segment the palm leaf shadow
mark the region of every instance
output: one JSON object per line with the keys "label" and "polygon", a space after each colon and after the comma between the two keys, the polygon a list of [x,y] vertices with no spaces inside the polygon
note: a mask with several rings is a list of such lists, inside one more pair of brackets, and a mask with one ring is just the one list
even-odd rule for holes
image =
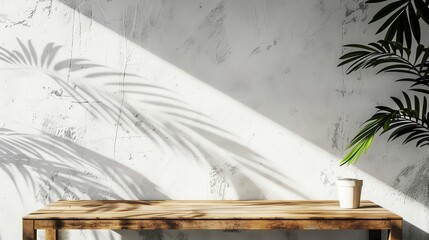
{"label": "palm leaf shadow", "polygon": [[[231,166],[238,166],[247,170],[241,177],[252,183],[252,174],[256,174],[303,198],[308,198],[307,196],[287,184],[287,177],[283,176],[281,172],[271,167],[267,159],[242,144],[239,138],[219,126],[219,124],[208,116],[202,114],[191,105],[181,100],[179,96],[172,91],[140,76],[124,72],[112,71],[108,68],[101,65],[95,64],[86,59],[77,58],[57,61],[56,57],[61,47],[53,43],[46,44],[39,58],[31,41],[27,41],[27,46],[17,39],[21,49],[10,51],[0,46],[0,60],[18,68],[29,68],[42,71],[64,89],[66,93],[85,108],[94,118],[116,124],[117,128],[126,129],[144,134],[161,150],[172,151],[179,154],[192,155],[196,161],[205,161],[212,166],[219,166],[226,158],[233,162]],[[74,73],[80,73],[78,78],[74,77]],[[239,192],[240,186],[233,186]]]}
{"label": "palm leaf shadow", "polygon": [[[12,180],[19,194],[26,193],[31,189],[38,190],[36,197],[45,204],[50,202],[54,199],[75,199],[84,192],[91,199],[121,199],[125,198],[140,199],[145,197],[155,199],[164,199],[168,198],[158,190],[155,185],[134,170],[102,155],[53,135],[44,133],[37,135],[21,133],[5,128],[0,128],[0,170]],[[114,179],[116,187],[121,189],[126,193],[121,195],[113,192],[113,187],[109,181],[103,178],[110,175],[114,171],[115,173]],[[25,182],[26,189],[22,189],[17,183]]]}
{"label": "palm leaf shadow", "polygon": [[[179,96],[170,90],[156,85],[147,79],[139,79],[138,83],[126,78],[121,82],[108,82],[104,84],[106,88],[114,86],[122,85],[124,94],[139,104],[135,105],[130,101],[126,108],[139,113],[145,113],[143,120],[157,131],[162,140],[161,144],[166,145],[169,149],[182,154],[192,154],[193,158],[198,161],[203,161],[215,167],[221,165],[225,167],[233,169],[237,167],[245,169],[247,172],[241,172],[241,177],[253,187],[255,192],[263,192],[252,180],[252,175],[255,174],[303,198],[309,197],[286,183],[288,179],[284,176],[278,170],[271,167],[269,161],[259,154],[245,146],[239,138],[225,129],[221,128],[219,123],[210,117],[198,111],[191,105],[181,100]],[[238,183],[235,185],[230,175],[230,183],[234,186],[236,191],[240,194],[241,189]],[[228,160],[232,162],[225,165]]]}
{"label": "palm leaf shadow", "polygon": [[[0,128],[0,176],[4,174],[12,181],[22,201],[28,197],[28,192],[33,190],[37,201],[47,204],[58,199],[81,199],[83,194],[90,199],[168,199],[168,197],[158,190],[157,186],[134,170],[104,156],[83,147],[50,134],[35,135],[19,133],[6,128]],[[104,177],[109,175],[115,171],[113,186],[107,181],[102,181]],[[90,234],[96,239],[105,239],[106,235],[101,235],[97,232],[91,230]],[[107,234],[107,239],[113,239],[113,234],[110,230]],[[116,194],[114,189],[121,189],[124,194]],[[25,182],[25,187],[19,184],[20,182]],[[106,209],[96,209],[101,212]],[[60,234],[68,234],[66,231]]]}

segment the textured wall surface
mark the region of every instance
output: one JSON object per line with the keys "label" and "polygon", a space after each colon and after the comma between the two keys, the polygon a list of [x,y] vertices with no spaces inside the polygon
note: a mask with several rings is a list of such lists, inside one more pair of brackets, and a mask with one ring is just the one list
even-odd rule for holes
{"label": "textured wall surface", "polygon": [[[429,239],[429,164],[426,150],[394,142],[386,145],[386,136],[378,137],[369,153],[355,166],[338,167],[345,147],[362,122],[372,114],[377,104],[390,104],[389,95],[400,97],[401,85],[392,82],[392,76],[375,76],[373,70],[345,76],[344,69],[336,68],[344,43],[365,43],[379,39],[374,34],[377,26],[367,25],[377,8],[355,0],[182,0],[0,0],[0,169],[0,239],[20,239],[21,216],[58,199],[336,199],[335,181],[339,176],[364,178],[363,198],[372,200],[405,218],[405,239]],[[366,231],[269,231],[224,232],[220,231],[69,231],[60,233],[64,239],[295,239],[366,239]]]}

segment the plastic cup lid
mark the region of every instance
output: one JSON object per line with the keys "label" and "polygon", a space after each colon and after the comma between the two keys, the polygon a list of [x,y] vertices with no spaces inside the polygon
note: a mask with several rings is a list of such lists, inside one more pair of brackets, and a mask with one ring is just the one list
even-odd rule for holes
{"label": "plastic cup lid", "polygon": [[362,186],[363,184],[363,180],[358,179],[346,178],[339,178],[337,182],[337,186],[347,186],[351,187],[356,186]]}

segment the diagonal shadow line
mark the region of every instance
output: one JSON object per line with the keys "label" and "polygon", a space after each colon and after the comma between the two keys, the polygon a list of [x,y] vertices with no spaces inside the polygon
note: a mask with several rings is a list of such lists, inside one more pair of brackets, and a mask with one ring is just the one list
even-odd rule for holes
{"label": "diagonal shadow line", "polygon": [[[214,147],[210,150],[222,149],[222,151],[228,151],[234,159],[243,159],[243,166],[250,169],[255,173],[265,178],[270,180],[278,185],[283,187],[304,198],[309,198],[306,195],[290,187],[283,181],[278,180],[282,177],[280,172],[273,168],[269,167],[269,164],[261,164],[257,167],[251,167],[251,162],[266,162],[267,160],[255,152],[236,141],[232,140],[234,136],[233,136],[228,132],[216,126],[209,117],[189,108],[189,106],[180,107],[178,112],[173,112],[170,110],[178,110],[177,102],[172,104],[168,103],[161,103],[154,101],[144,101],[149,104],[156,104],[160,112],[165,113],[169,121],[173,119],[181,126],[176,128],[171,135],[177,132],[180,132],[182,136],[178,138],[187,149],[194,148],[195,146],[205,155],[211,155],[210,151],[201,151],[205,148],[197,141],[193,141],[191,148],[184,139],[192,139],[196,134],[210,141]],[[130,91],[124,90],[127,94],[134,94],[146,96],[146,92],[138,89],[138,85],[132,84],[133,90]],[[185,127],[189,131],[180,131]],[[270,174],[262,173],[267,170]],[[194,151],[191,152],[196,155]],[[191,117],[187,114],[191,114]]]}
{"label": "diagonal shadow line", "polygon": [[[70,6],[71,8],[76,9],[82,1],[73,2],[61,0],[59,1],[62,2],[66,5]],[[98,19],[93,19],[95,20],[114,31],[116,31],[118,30],[113,28],[107,24],[103,24],[103,22],[103,21],[102,21]],[[403,189],[399,189],[400,191],[405,192],[409,191],[407,186],[401,186],[399,187]],[[137,41],[133,41],[137,44],[141,44],[141,41],[140,43]],[[82,11],[83,14],[86,14],[85,11]],[[131,38],[130,38],[131,40],[133,39]],[[90,17],[92,16],[87,16]],[[105,21],[106,23],[106,18]],[[404,171],[406,170],[405,168]],[[399,179],[398,177],[397,180]],[[428,201],[423,201],[426,202]]]}
{"label": "diagonal shadow line", "polygon": [[[42,59],[38,60],[37,54],[30,39],[27,47],[18,39],[23,53],[18,56],[19,50],[8,51],[4,48],[0,49],[1,54],[10,56],[7,62],[16,66],[42,70],[67,92],[74,100],[84,103],[84,108],[95,117],[108,123],[115,123],[120,118],[121,127],[131,129],[144,134],[152,140],[159,148],[184,153],[188,152],[195,156],[199,154],[209,156],[218,151],[226,151],[230,157],[260,176],[281,186],[304,198],[309,198],[286,184],[283,176],[273,168],[269,167],[266,159],[240,143],[235,137],[226,130],[221,128],[214,120],[194,109],[183,101],[169,89],[164,88],[136,75],[123,72],[106,71],[104,67],[84,59],[55,60],[60,48],[53,43],[48,43],[42,51]],[[125,101],[113,93],[118,90],[110,88],[122,86],[120,92],[125,96],[139,100],[137,105],[129,101]],[[68,82],[69,75],[67,75],[67,81],[60,77],[63,70],[74,73],[78,71],[85,75],[74,78],[70,74],[72,82]],[[212,143],[208,145],[202,145],[192,140],[195,135]],[[105,77],[121,76],[121,81],[112,81]],[[163,102],[148,100],[152,97],[163,98]],[[16,60],[25,55],[27,64]],[[208,161],[210,165],[218,164],[221,159],[214,159],[217,161]],[[251,166],[255,164],[259,164],[258,168]],[[181,137],[176,133],[180,131]],[[65,64],[69,60],[69,65]]]}
{"label": "diagonal shadow line", "polygon": [[[143,2],[136,0],[125,0],[120,2],[116,7],[115,12],[103,11],[109,9],[108,3],[104,2],[87,2],[83,3],[83,0],[75,2],[60,0],[60,2],[74,10],[81,12],[93,21],[95,21],[119,35],[123,36],[132,42],[177,67],[198,78],[204,80],[201,72],[190,66],[182,63],[183,57],[173,58],[165,54],[163,45],[147,44],[149,37],[152,34],[162,40],[168,26],[172,12],[167,5],[155,2]],[[225,60],[224,57],[228,55],[229,49],[225,48],[225,29],[223,25],[225,16],[225,3],[221,1],[210,10],[206,14],[195,27],[194,31],[190,36],[183,44],[184,48],[182,54],[184,56],[190,53],[195,53],[194,57],[201,55],[207,56],[208,59],[220,64]],[[401,192],[427,206],[429,198],[420,197],[425,194],[417,194],[413,192],[419,189],[424,192],[426,188],[427,178],[423,180],[419,177],[410,176],[413,180],[419,181],[414,184],[409,182],[398,184],[400,180],[409,169],[406,166],[395,179],[393,184],[385,179],[381,179],[373,167],[359,167],[370,175],[386,183]],[[113,25],[107,24],[112,17],[111,14],[121,15],[121,20],[125,23],[130,23],[119,30],[119,28],[114,28]],[[97,10],[102,12],[102,19],[96,15],[88,15],[89,11],[81,11],[83,9],[97,5],[102,5]],[[182,39],[180,35],[170,35],[179,39]],[[152,8],[144,9],[145,4]],[[418,163],[411,167],[416,167],[422,164]],[[137,20],[139,24],[137,29],[135,24]],[[297,134],[301,136],[306,135],[306,133],[301,134]],[[422,170],[427,171],[429,167]]]}

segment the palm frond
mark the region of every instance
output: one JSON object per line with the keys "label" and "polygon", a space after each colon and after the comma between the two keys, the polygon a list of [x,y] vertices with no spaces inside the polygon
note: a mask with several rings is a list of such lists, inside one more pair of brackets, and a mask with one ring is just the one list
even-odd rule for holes
{"label": "palm frond", "polygon": [[[429,1],[419,0],[396,0],[392,1],[382,0],[367,0],[366,3],[386,3],[375,15],[369,23],[383,21],[377,33],[385,32],[384,40],[367,44],[350,44],[345,46],[349,51],[340,58],[341,62],[338,66],[348,65],[346,71],[347,75],[355,71],[368,68],[380,67],[377,73],[397,73],[400,77],[395,81],[412,83],[409,90],[429,95],[429,47],[420,44],[421,34],[421,23],[429,24]],[[429,145],[429,114],[427,110],[427,100],[425,96],[422,101],[416,96],[412,99],[404,92],[404,101],[391,97],[396,104],[395,109],[384,106],[377,106],[378,111],[367,121],[359,132],[352,140],[347,148],[351,148],[350,152],[341,160],[341,165],[355,162],[361,155],[368,150],[376,133],[384,134],[390,132],[389,142],[402,136],[406,137],[403,144],[416,140],[416,146],[422,146]],[[414,41],[418,44],[414,51],[410,50]]]}
{"label": "palm frond", "polygon": [[390,132],[390,135],[387,141],[392,141],[402,136],[406,136],[402,143],[405,144],[416,140],[416,147],[429,145],[429,119],[427,98],[424,96],[422,102],[416,95],[413,102],[410,97],[403,91],[404,101],[399,100],[398,98],[392,97],[392,100],[396,103],[396,108],[392,108],[384,106],[377,106],[378,111],[368,120],[360,131],[352,140],[347,148],[347,149],[351,148],[350,152],[341,160],[341,165],[350,164],[358,160],[362,153],[366,153],[371,145],[373,139],[376,133],[380,131],[380,135]]}
{"label": "palm frond", "polygon": [[382,68],[377,73],[387,72],[388,73],[404,73],[409,76],[396,79],[396,81],[404,81],[411,82],[413,87],[419,85],[429,86],[429,47],[420,44],[417,48],[415,53],[414,60],[410,60],[412,53],[410,49],[403,46],[398,42],[380,40],[380,41],[367,44],[369,45],[353,44],[344,45],[346,47],[353,50],[340,57],[341,63],[337,66],[349,65],[346,71],[347,74],[361,69],[372,68],[379,66]]}
{"label": "palm frond", "polygon": [[[420,43],[421,35],[420,18],[427,24],[429,24],[429,2],[421,0],[397,0],[386,5],[377,12],[369,23],[377,22],[386,19],[379,28],[376,34],[386,31],[384,39],[387,41],[391,41],[395,38],[396,42],[404,44],[404,38],[407,46],[407,47],[411,48],[413,42],[412,38],[414,38],[418,44]],[[373,3],[386,2],[381,0],[369,0],[365,3]]]}

